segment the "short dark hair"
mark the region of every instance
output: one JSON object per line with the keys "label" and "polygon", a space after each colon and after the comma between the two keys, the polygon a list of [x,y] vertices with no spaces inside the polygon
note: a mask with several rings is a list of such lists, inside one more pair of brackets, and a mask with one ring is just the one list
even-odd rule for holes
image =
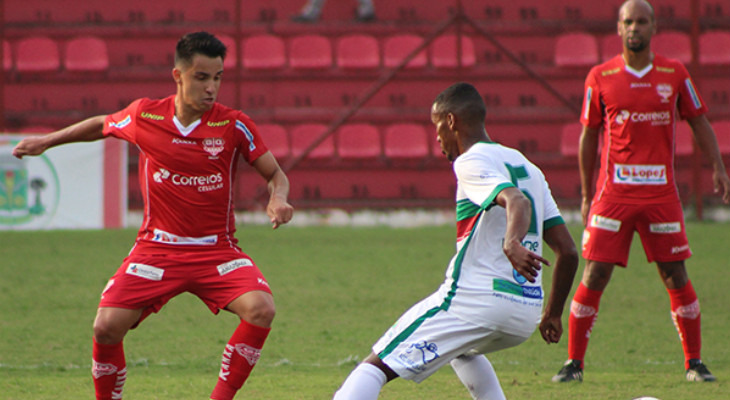
{"label": "short dark hair", "polygon": [[470,125],[483,125],[486,117],[486,106],[482,97],[478,90],[472,84],[461,82],[452,85],[439,94],[434,101],[435,106],[434,111],[441,114],[448,113],[452,113],[461,118],[466,123]]}
{"label": "short dark hair", "polygon": [[207,32],[201,31],[186,34],[178,41],[175,54],[175,66],[180,62],[184,62],[190,64],[195,54],[201,54],[213,58],[220,57],[225,60],[227,48],[218,38]]}
{"label": "short dark hair", "polygon": [[[647,0],[642,0],[642,2],[648,5],[650,9],[651,13],[651,17],[654,22],[655,18],[655,11],[653,5]],[[626,5],[630,2],[635,0],[625,0],[619,8],[618,11],[618,20],[621,21],[621,13]]]}

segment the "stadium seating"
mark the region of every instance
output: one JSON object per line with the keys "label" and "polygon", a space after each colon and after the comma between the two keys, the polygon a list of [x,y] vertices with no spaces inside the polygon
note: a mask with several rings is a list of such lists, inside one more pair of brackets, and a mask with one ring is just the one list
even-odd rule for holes
{"label": "stadium seating", "polygon": [[106,43],[98,37],[85,36],[74,38],[67,42],[64,60],[64,66],[66,70],[86,72],[93,71],[106,71],[109,67],[109,61]]}
{"label": "stadium seating", "polygon": [[224,60],[224,69],[230,71],[236,70],[238,63],[238,55],[236,43],[235,39],[233,37],[226,35],[220,34],[216,35],[227,48],[226,52],[226,56]]}
{"label": "stadium seating", "polygon": [[397,159],[404,158],[424,158],[429,156],[429,148],[426,131],[422,124],[415,123],[395,123],[385,127],[384,140],[384,153],[387,158]]}
{"label": "stadium seating", "polygon": [[373,69],[380,67],[380,50],[378,41],[375,37],[365,34],[352,34],[341,37],[337,40],[336,63],[339,68],[348,69]]}
{"label": "stadium seating", "polygon": [[6,72],[12,69],[12,52],[11,47],[9,42],[5,40],[3,40],[3,68]]}
{"label": "stadium seating", "polygon": [[346,159],[356,159],[375,158],[380,157],[381,153],[380,131],[373,125],[365,123],[349,123],[341,126],[336,132],[337,138],[337,149],[340,157]]}
{"label": "stadium seating", "polygon": [[58,71],[60,66],[59,50],[56,42],[48,37],[36,36],[22,39],[17,42],[16,47],[16,68],[20,73],[29,72],[51,72]]}
{"label": "stadium seating", "polygon": [[[386,38],[383,47],[383,63],[385,67],[390,68],[396,67],[412,52],[424,43],[424,39],[416,34],[395,34]],[[409,61],[405,68],[412,69],[424,68],[428,63],[426,47]]]}
{"label": "stadium seating", "polygon": [[267,34],[262,35],[254,35],[247,38],[243,44],[243,48],[242,61],[244,68],[256,70],[275,69],[285,67],[287,58],[284,40],[278,36]]}
{"label": "stadium seating", "polygon": [[700,35],[699,40],[699,62],[703,65],[730,65],[730,31],[709,31]]}
{"label": "stadium seating", "polygon": [[[319,138],[327,129],[327,125],[316,123],[304,123],[296,126],[290,129],[291,148],[292,156],[297,157],[301,156],[310,144]],[[331,159],[335,154],[333,134],[325,139],[305,157],[309,159]]]}
{"label": "stadium seating", "polygon": [[291,156],[291,152],[288,134],[287,130],[281,125],[273,123],[264,123],[258,125],[258,130],[263,139],[264,142],[273,155],[279,160],[285,159]]}
{"label": "stadium seating", "polygon": [[[461,40],[457,43],[457,35],[453,34],[444,34],[434,39],[430,46],[430,57],[431,65],[436,68],[444,68],[473,67],[476,63],[476,55],[472,38],[466,35],[461,35]],[[461,54],[460,60],[458,57],[459,50]]]}
{"label": "stadium seating", "polygon": [[579,142],[583,127],[581,123],[577,122],[567,123],[562,126],[560,144],[560,154],[565,157],[577,157],[579,152]]}
{"label": "stadium seating", "polygon": [[600,37],[599,42],[600,47],[601,61],[605,62],[618,55],[622,53],[623,47],[620,37],[615,33],[610,33]]}
{"label": "stadium seating", "polygon": [[719,121],[715,121],[712,125],[716,135],[719,149],[722,155],[726,156],[730,155],[730,120],[721,120]]}
{"label": "stadium seating", "polygon": [[289,66],[295,69],[326,69],[332,67],[332,47],[330,41],[327,37],[316,34],[303,34],[291,38],[289,44]]}
{"label": "stadium seating", "polygon": [[555,65],[561,67],[581,67],[592,66],[598,63],[599,59],[599,53],[597,40],[592,34],[585,32],[569,32],[558,36],[555,47]]}
{"label": "stadium seating", "polygon": [[654,36],[652,40],[652,50],[665,57],[676,59],[686,65],[688,65],[692,60],[692,55],[690,42],[690,38],[686,33],[678,31],[667,30],[665,31],[661,31]]}
{"label": "stadium seating", "polygon": [[678,121],[676,124],[675,151],[676,156],[688,156],[693,154],[694,149],[693,138],[693,134],[690,125],[685,121]]}

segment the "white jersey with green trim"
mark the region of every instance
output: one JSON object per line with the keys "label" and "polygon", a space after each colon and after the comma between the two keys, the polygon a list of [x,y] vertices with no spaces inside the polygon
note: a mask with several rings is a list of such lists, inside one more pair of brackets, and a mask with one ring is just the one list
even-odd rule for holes
{"label": "white jersey with green trim", "polygon": [[506,226],[506,210],[494,202],[499,192],[508,187],[518,187],[532,203],[532,217],[528,233],[523,241],[523,245],[537,254],[542,255],[544,230],[564,222],[541,170],[518,151],[498,144],[481,142],[474,145],[454,161],[453,166],[457,179],[456,203],[457,233],[456,253],[448,267],[445,280],[437,292],[443,297],[442,309],[447,310],[460,318],[482,326],[494,326],[493,315],[507,302],[524,306],[525,312],[514,316],[516,322],[524,322],[531,326],[530,333],[539,321],[543,300],[541,280],[545,269],[541,270],[535,283],[530,283],[514,269],[502,249]]}

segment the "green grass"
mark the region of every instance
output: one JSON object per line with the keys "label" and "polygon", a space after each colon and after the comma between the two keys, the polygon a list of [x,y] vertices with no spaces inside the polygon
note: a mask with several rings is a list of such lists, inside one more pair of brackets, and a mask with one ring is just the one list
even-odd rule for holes
{"label": "green grass", "polygon": [[[267,227],[256,226],[239,229],[240,244],[260,266],[273,288],[279,313],[259,364],[237,398],[272,399],[327,399],[388,326],[410,305],[433,291],[442,280],[444,269],[454,250],[454,228],[449,226],[405,229],[367,228],[284,227],[276,232]],[[587,355],[584,384],[555,384],[549,381],[567,356],[567,332],[560,344],[547,346],[536,333],[523,345],[490,356],[508,399],[629,399],[644,394],[664,399],[727,399],[730,364],[727,335],[730,325],[727,315],[727,231],[726,224],[688,223],[688,231],[694,254],[687,264],[703,310],[703,358],[720,381],[703,385],[684,381],[681,348],[669,315],[668,298],[653,265],[648,264],[636,238],[628,270],[617,269],[604,297]],[[102,231],[0,232],[0,398],[9,400],[94,398],[90,375],[91,327],[101,290],[131,246],[135,230]],[[125,344],[129,373],[124,397],[128,399],[206,399],[216,380],[222,348],[236,325],[235,316],[225,313],[214,317],[196,297],[186,294],[175,299],[126,337]],[[420,385],[397,379],[382,390],[381,399],[470,399],[466,391],[448,367]],[[580,244],[580,228],[572,226],[576,241]]]}

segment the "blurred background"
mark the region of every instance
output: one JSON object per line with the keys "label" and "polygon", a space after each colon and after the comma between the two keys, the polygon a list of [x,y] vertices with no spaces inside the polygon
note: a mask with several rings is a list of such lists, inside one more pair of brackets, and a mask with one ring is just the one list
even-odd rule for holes
{"label": "blurred background", "polygon": [[[268,146],[288,173],[292,184],[291,201],[299,209],[452,209],[455,181],[449,164],[441,154],[428,114],[435,95],[456,81],[471,81],[482,93],[488,109],[487,130],[494,140],[520,150],[544,170],[560,206],[567,209],[579,206],[577,151],[583,82],[590,68],[620,53],[622,47],[616,32],[617,11],[622,1],[544,0],[477,0],[461,1],[373,0],[374,16],[358,16],[356,0],[328,0],[317,19],[297,19],[306,0],[129,0],[121,2],[104,0],[0,0],[3,69],[0,83],[0,132],[30,134],[49,132],[90,116],[115,112],[139,97],[162,98],[176,91],[171,75],[175,43],[186,32],[205,30],[219,36],[229,47],[219,102],[244,111],[255,120]],[[704,98],[727,164],[730,159],[730,0],[654,0],[659,32],[652,42],[653,50],[684,62]],[[677,178],[682,201],[701,215],[703,206],[716,204],[707,167],[695,152],[687,123],[679,123],[677,135]],[[265,188],[246,165],[242,165],[235,191],[237,210],[260,210]],[[142,205],[137,180],[137,151],[129,146],[126,161],[129,210],[139,210]]]}

